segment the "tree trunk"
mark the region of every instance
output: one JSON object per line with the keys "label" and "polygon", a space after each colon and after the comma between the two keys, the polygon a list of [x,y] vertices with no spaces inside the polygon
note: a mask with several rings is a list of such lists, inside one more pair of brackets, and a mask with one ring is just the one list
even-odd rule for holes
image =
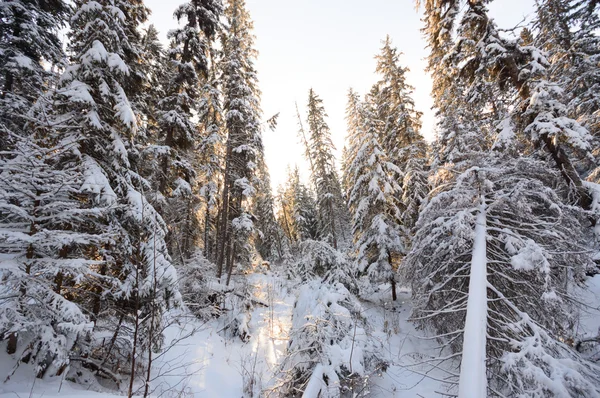
{"label": "tree trunk", "polygon": [[236,250],[236,246],[234,243],[233,246],[230,242],[230,246],[232,246],[230,251],[231,251],[230,255],[228,257],[227,271],[227,275],[226,286],[228,286],[230,282],[232,274],[235,261]]}
{"label": "tree trunk", "polygon": [[102,368],[110,356],[110,355],[118,337],[118,335],[120,332],[123,321],[124,321],[125,313],[123,310],[120,315],[117,327],[112,336],[109,345],[108,350],[107,350],[103,360],[99,367],[100,368]]}
{"label": "tree trunk", "polygon": [[133,344],[131,356],[131,371],[128,392],[128,396],[129,398],[133,397],[133,387],[135,378],[136,368],[136,363],[138,336],[139,331],[140,327],[139,310],[139,304],[140,299],[139,294],[139,270],[136,270],[136,285],[135,304],[134,309],[135,313],[134,318],[134,322],[133,339],[132,344]]}
{"label": "tree trunk", "polygon": [[487,241],[486,208],[485,199],[482,195],[474,232],[475,236],[473,244],[466,317],[463,339],[463,347],[459,385],[458,398],[479,398],[487,396],[486,351],[487,341],[487,319],[488,315],[487,278]]}
{"label": "tree trunk", "polygon": [[227,142],[226,161],[226,165],[222,198],[222,210],[221,219],[217,236],[218,244],[219,246],[217,252],[217,277],[220,281],[223,271],[223,264],[226,258],[225,255],[226,240],[228,239],[229,221],[230,194],[229,194],[231,182],[230,180],[232,148],[231,138]]}
{"label": "tree trunk", "polygon": [[[60,295],[61,293],[62,288],[64,279],[64,276],[62,272],[58,272],[55,277],[54,284],[55,282],[55,287],[54,289],[55,293]],[[59,258],[64,259],[66,259],[68,254],[68,246],[64,245],[59,252]]]}
{"label": "tree trunk", "polygon": [[574,167],[565,151],[561,148],[559,144],[555,144],[552,138],[547,135],[543,135],[540,139],[554,160],[556,165],[567,184],[575,188],[578,194],[579,198],[578,202],[579,206],[585,210],[591,210],[593,202],[592,197],[584,185],[580,175]]}
{"label": "tree trunk", "polygon": [[192,199],[190,198],[187,203],[186,220],[185,218],[184,228],[182,232],[183,236],[182,249],[182,254],[185,259],[189,259],[190,257],[192,244],[191,240],[192,234],[192,219],[193,215],[192,208]]}
{"label": "tree trunk", "polygon": [[397,287],[395,276],[393,274],[396,271],[393,269],[392,260],[392,256],[391,252],[388,251],[388,262],[390,267],[392,271],[392,277],[390,279],[392,295],[392,299],[393,301],[397,301],[397,291],[396,287]]}
{"label": "tree trunk", "polygon": [[211,260],[210,245],[210,230],[209,232],[210,226],[210,208],[207,199],[205,215],[204,232],[204,250],[203,250],[205,258],[210,261]]}
{"label": "tree trunk", "polygon": [[17,334],[15,333],[11,333],[8,337],[7,347],[6,350],[7,354],[11,355],[15,353],[17,349],[18,341]]}
{"label": "tree trunk", "polygon": [[[99,283],[96,287],[94,300],[92,312],[92,320],[95,324],[97,322],[99,314],[101,310],[101,299],[103,290]],[[100,276],[106,276],[108,269],[106,261],[104,261],[101,266],[99,272]]]}
{"label": "tree trunk", "polygon": [[151,374],[153,358],[153,349],[152,351],[155,328],[155,323],[157,308],[156,304],[158,288],[158,277],[156,267],[156,220],[154,220],[154,225],[153,238],[154,242],[153,247],[153,281],[150,311],[151,311],[150,322],[148,333],[149,338],[147,350],[148,359],[146,377],[144,391],[144,398],[148,397],[150,393]]}
{"label": "tree trunk", "polygon": [[222,208],[219,203],[218,205],[217,203],[217,213],[215,218],[215,222],[214,237],[212,240],[212,244],[211,253],[212,260],[216,265],[219,247],[218,234],[220,230],[222,212]]}
{"label": "tree trunk", "polygon": [[331,197],[330,199],[329,197],[328,204],[330,212],[330,219],[331,231],[333,242],[333,246],[337,251],[338,247],[337,238],[335,228],[335,216],[333,210],[333,205]]}
{"label": "tree trunk", "polygon": [[292,235],[292,233],[290,225],[287,214],[286,207],[285,205],[282,205],[282,209],[284,221],[284,225],[286,230],[286,232],[290,241],[290,243],[294,243],[296,240]]}

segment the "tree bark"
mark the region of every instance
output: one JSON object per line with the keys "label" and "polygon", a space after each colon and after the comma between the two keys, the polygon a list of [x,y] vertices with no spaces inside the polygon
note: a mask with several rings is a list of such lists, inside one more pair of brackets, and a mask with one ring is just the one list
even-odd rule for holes
{"label": "tree bark", "polygon": [[335,216],[333,211],[333,207],[332,198],[329,198],[328,203],[328,205],[330,213],[330,221],[331,231],[333,242],[333,246],[337,251],[338,247],[337,238],[335,228]]}
{"label": "tree bark", "polygon": [[231,247],[231,252],[228,258],[227,271],[227,275],[226,286],[228,286],[230,282],[233,270],[235,257],[236,253],[236,244],[231,244],[231,241],[230,243],[229,243]]}
{"label": "tree bark", "polygon": [[222,210],[221,219],[217,236],[218,244],[219,246],[217,252],[217,278],[220,280],[222,276],[224,259],[226,259],[225,254],[226,241],[228,237],[229,223],[230,194],[229,194],[231,182],[231,165],[232,147],[231,138],[227,142],[226,161],[226,168],[224,178],[224,182],[222,198]]}
{"label": "tree bark", "polygon": [[211,252],[210,247],[211,243],[210,242],[210,221],[211,223],[210,216],[210,208],[207,199],[205,215],[204,230],[204,250],[203,250],[205,258],[210,261],[211,260],[210,256]]}

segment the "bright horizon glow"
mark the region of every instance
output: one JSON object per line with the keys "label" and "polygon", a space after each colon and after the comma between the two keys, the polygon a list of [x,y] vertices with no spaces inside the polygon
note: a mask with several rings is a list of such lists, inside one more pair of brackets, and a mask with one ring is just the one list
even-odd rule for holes
{"label": "bright horizon glow", "polygon": [[[339,164],[346,133],[345,111],[348,91],[351,87],[363,96],[378,79],[375,73],[375,56],[382,46],[382,42],[389,33],[393,43],[403,54],[400,58],[402,66],[410,68],[406,79],[415,89],[413,95],[417,109],[423,113],[421,134],[430,142],[434,136],[435,119],[430,94],[432,81],[425,70],[428,51],[421,30],[423,24],[412,0],[371,0],[368,5],[358,0],[306,0],[299,2],[276,0],[245,0],[254,23],[255,46],[259,53],[256,63],[262,97],[264,120],[280,112],[279,122],[276,131],[266,130],[263,135],[266,161],[269,168],[273,190],[286,181],[287,168],[298,165],[304,179],[308,178],[308,167],[299,138],[295,104],[297,102],[304,122],[309,89],[313,88],[323,100]],[[490,11],[501,29],[513,27],[533,11],[533,0],[498,0],[490,5]],[[150,20],[160,32],[160,37],[166,45],[166,33],[178,25],[172,13],[183,1],[145,0],[152,13]]]}

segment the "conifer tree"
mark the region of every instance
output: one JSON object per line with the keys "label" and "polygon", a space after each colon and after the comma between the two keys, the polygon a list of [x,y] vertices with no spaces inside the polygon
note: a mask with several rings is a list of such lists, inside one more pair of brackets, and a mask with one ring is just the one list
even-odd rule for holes
{"label": "conifer tree", "polygon": [[[0,148],[5,149],[20,136],[27,134],[24,128],[27,118],[27,114],[42,92],[56,68],[64,65],[65,57],[63,50],[63,44],[59,37],[60,30],[64,28],[72,10],[66,1],[58,0],[42,0],[38,1],[17,0],[0,3]],[[52,69],[45,68],[44,63],[48,63]]]}
{"label": "conifer tree", "polygon": [[[484,2],[440,1],[432,0],[425,3],[427,25],[426,32],[431,46],[430,67],[434,80],[434,99],[440,118],[437,148],[443,151],[435,164],[434,190],[419,219],[412,249],[402,265],[415,293],[414,319],[423,327],[432,330],[446,348],[462,354],[459,396],[479,396],[476,390],[483,394],[542,396],[578,395],[593,396],[597,393],[594,366],[583,360],[561,340],[572,332],[574,308],[562,299],[590,265],[590,259],[584,254],[575,261],[567,259],[569,247],[583,247],[585,218],[568,203],[574,190],[581,209],[589,209],[584,186],[568,155],[577,149],[586,150],[588,137],[576,122],[566,117],[566,108],[560,103],[556,86],[545,80],[549,63],[538,49],[521,41],[504,39],[488,16]],[[560,369],[563,361],[571,361],[576,372],[568,378],[561,378]],[[541,148],[548,152],[559,170],[552,170],[546,161],[525,154],[543,155]],[[555,239],[568,244],[554,255]],[[558,272],[565,266],[571,266],[569,274]],[[509,100],[515,93],[519,99],[516,105]],[[564,151],[561,144],[573,151]],[[548,379],[555,383],[548,388]]]}
{"label": "conifer tree", "polygon": [[292,170],[288,170],[286,185],[280,188],[278,196],[279,206],[279,210],[277,218],[279,223],[291,245],[295,247],[299,243],[309,240],[320,240],[317,205],[313,192],[305,185],[301,181],[299,168],[297,166]]}
{"label": "conifer tree", "polygon": [[593,4],[587,5],[583,2],[577,2],[562,0],[546,0],[537,3],[537,18],[535,22],[535,26],[539,32],[535,39],[535,44],[547,52],[549,61],[548,74],[553,81],[559,83],[565,91],[566,103],[569,115],[588,128],[593,135],[597,135],[598,127],[598,111],[600,103],[595,90],[600,82],[600,73],[597,61],[599,56],[598,51],[599,40],[596,33],[600,20]]}
{"label": "conifer tree", "polygon": [[403,68],[399,62],[399,55],[397,49],[392,46],[391,39],[387,35],[380,53],[376,56],[377,64],[376,72],[382,77],[375,85],[375,92],[371,95],[376,108],[376,112],[382,123],[380,139],[384,150],[396,165],[400,166],[406,163],[406,158],[399,153],[403,148],[422,138],[419,132],[421,125],[420,119],[421,114],[415,110],[414,102],[411,96],[413,89],[406,81],[407,68]]}
{"label": "conifer tree", "polygon": [[[132,84],[131,76],[132,70],[127,60],[135,63],[140,50],[137,32],[146,15],[146,10],[141,3],[122,0],[110,1],[78,0],[77,11],[72,19],[69,48],[72,55],[71,63],[62,76],[49,104],[47,112],[63,140],[72,142],[87,182],[85,191],[95,203],[103,203],[112,208],[106,219],[112,240],[97,251],[96,257],[102,264],[96,272],[100,279],[108,278],[117,281],[107,289],[95,291],[96,298],[86,304],[86,310],[94,321],[94,331],[100,333],[110,330],[114,339],[124,346],[94,347],[97,341],[93,339],[81,351],[81,361],[89,367],[99,358],[107,370],[120,362],[119,355],[130,351],[128,363],[131,367],[132,378],[142,358],[142,348],[151,345],[160,345],[161,339],[156,323],[160,321],[160,314],[177,295],[175,284],[177,277],[170,261],[165,242],[166,224],[146,197],[152,185],[140,175],[137,160],[139,118],[130,104],[128,94]],[[154,321],[140,322],[145,317]]]}
{"label": "conifer tree", "polygon": [[392,287],[392,298],[396,301],[396,282],[393,267],[393,257],[404,250],[400,236],[400,227],[397,223],[401,212],[396,200],[401,194],[401,188],[393,176],[401,171],[391,162],[379,141],[380,137],[377,126],[377,118],[368,105],[361,102],[356,93],[350,91],[347,110],[348,128],[349,132],[348,143],[349,162],[345,171],[346,179],[353,182],[348,193],[348,204],[353,217],[354,249],[359,272],[368,274],[373,283],[390,282]]}
{"label": "conifer tree", "polygon": [[277,218],[279,224],[284,234],[290,249],[296,244],[298,243],[299,239],[297,227],[294,216],[295,200],[294,192],[293,188],[294,184],[293,176],[290,169],[288,169],[288,177],[285,185],[279,185],[277,193],[277,201],[278,205]]}
{"label": "conifer tree", "polygon": [[[528,138],[531,147],[543,149],[551,156],[567,184],[573,188],[572,200],[585,210],[592,209],[592,197],[575,165],[574,152],[589,157],[591,136],[574,119],[568,118],[567,109],[560,96],[561,88],[548,79],[548,61],[539,48],[533,45],[523,45],[517,40],[507,39],[501,36],[493,20],[489,18],[486,4],[481,1],[467,2],[460,0],[447,1],[431,0],[425,2],[427,25],[425,29],[432,51],[429,67],[439,75],[434,83],[434,99],[441,98],[448,87],[465,87],[467,93],[458,98],[466,98],[469,103],[483,104],[488,102],[491,113],[484,118],[493,126],[504,120],[503,134],[496,138],[500,140],[520,134]],[[498,109],[499,102],[493,98],[506,98],[501,94],[507,90],[518,95],[518,103],[507,103]],[[456,29],[461,42],[461,46],[453,46],[452,32]],[[449,64],[442,60],[449,60],[453,74],[445,74],[443,68]],[[458,21],[459,9],[464,5],[466,10]],[[460,81],[459,85],[453,85],[451,81]],[[436,67],[433,62],[441,62]]]}
{"label": "conifer tree", "polygon": [[[534,41],[535,45],[544,50],[547,55],[548,64],[546,68],[548,80],[560,85],[559,99],[565,104],[565,113],[570,117],[576,120],[583,126],[597,139],[599,123],[598,115],[600,103],[597,93],[597,89],[600,82],[600,70],[598,66],[598,48],[600,42],[596,33],[600,20],[596,12],[589,13],[581,10],[581,6],[570,1],[558,0],[547,0],[537,3],[537,18],[534,23],[538,33]],[[581,158],[578,153],[567,147],[568,155],[578,161],[577,168],[585,175],[595,168],[597,162],[591,159]]]}
{"label": "conifer tree", "polygon": [[227,5],[225,12],[227,23],[221,38],[223,55],[220,65],[223,90],[223,114],[228,135],[226,147],[224,183],[221,203],[222,207],[220,225],[217,239],[219,243],[217,259],[217,276],[221,278],[225,266],[228,284],[235,262],[249,263],[251,254],[249,240],[255,229],[249,207],[258,187],[257,172],[258,163],[263,151],[262,141],[260,99],[254,62],[256,51],[253,46],[254,40],[252,33],[253,25],[244,0],[231,0]]}
{"label": "conifer tree", "polygon": [[162,206],[167,222],[171,227],[170,242],[171,252],[179,252],[183,258],[189,258],[201,231],[198,216],[200,203],[196,194],[198,190],[198,158],[197,153],[202,141],[201,130],[194,118],[198,113],[203,115],[209,110],[199,108],[203,106],[208,107],[208,103],[202,100],[201,90],[207,81],[211,65],[210,52],[211,43],[219,27],[219,17],[222,12],[222,6],[219,0],[203,1],[194,0],[180,5],[175,12],[176,20],[185,22],[180,28],[169,32],[171,47],[169,53],[170,63],[165,82],[166,96],[159,101],[159,127],[161,135],[160,140],[163,148],[161,152],[161,170],[158,180],[158,189],[167,202]]}
{"label": "conifer tree", "polygon": [[325,120],[327,116],[322,101],[312,89],[309,92],[307,121],[309,136],[306,142],[306,153],[312,168],[312,179],[318,199],[318,203],[320,230],[320,235],[325,238],[336,248],[340,242],[344,240],[344,224],[346,220],[340,182],[335,165],[335,158],[333,153],[335,149],[331,137],[331,132]]}
{"label": "conifer tree", "polygon": [[200,106],[201,113],[199,118],[203,127],[203,134],[199,151],[201,153],[199,165],[200,175],[200,194],[204,199],[205,204],[203,233],[204,257],[216,263],[216,236],[219,207],[219,192],[222,186],[222,175],[224,155],[225,134],[222,107],[221,91],[219,87],[219,79],[217,67],[217,49],[211,48],[212,54],[211,59],[215,60],[211,65],[206,82],[202,89],[203,94]]}
{"label": "conifer tree", "polygon": [[426,197],[428,192],[427,171],[427,145],[419,131],[421,127],[420,117],[421,113],[415,110],[414,101],[412,97],[413,88],[406,81],[406,74],[409,70],[400,66],[398,50],[392,46],[389,35],[385,40],[381,53],[376,56],[377,64],[376,71],[381,77],[372,90],[371,99],[375,107],[375,113],[380,122],[379,130],[380,140],[383,151],[391,162],[402,171],[396,177],[402,181],[402,200],[404,209],[401,221],[407,232],[413,228],[418,217],[419,207]]}
{"label": "conifer tree", "polygon": [[267,260],[275,259],[275,253],[280,260],[283,256],[280,229],[275,217],[275,201],[272,192],[269,174],[265,160],[262,159],[259,161],[257,177],[259,182],[254,205],[253,213],[256,218],[256,228],[258,232],[255,242],[255,246],[262,259]]}
{"label": "conifer tree", "polygon": [[0,338],[8,340],[6,345],[8,354],[17,354],[17,366],[24,361],[32,364],[38,377],[63,373],[70,363],[72,352],[79,350],[93,327],[88,312],[94,291],[113,288],[116,282],[110,275],[100,276],[98,271],[104,264],[99,259],[100,248],[110,244],[114,238],[107,223],[109,214],[108,206],[95,198],[87,189],[99,183],[102,176],[82,173],[80,158],[74,148],[77,144],[70,139],[62,140],[56,131],[40,125],[25,139],[21,138],[0,162],[0,270],[2,276],[2,307],[0,317]]}
{"label": "conifer tree", "polygon": [[294,171],[294,178],[293,193],[294,201],[293,214],[300,241],[311,240],[317,240],[320,238],[318,217],[317,202],[312,191],[300,181],[298,167]]}
{"label": "conifer tree", "polygon": [[[159,132],[157,107],[159,100],[165,96],[164,77],[165,73],[166,53],[159,39],[159,33],[154,25],[150,25],[145,29],[143,29],[139,38],[139,55],[135,67],[135,72],[138,76],[135,83],[137,87],[131,96],[132,107],[138,115],[138,134],[141,147],[139,156],[146,157],[150,155],[155,156],[156,147],[154,145],[158,140]],[[151,176],[156,165],[152,158],[149,163],[142,175]]]}
{"label": "conifer tree", "polygon": [[[461,388],[483,385],[468,361],[478,349],[485,356],[483,376],[490,388],[484,394],[522,395],[535,397],[554,396],[578,396],[591,397],[598,393],[597,368],[583,359],[569,346],[561,341],[572,335],[578,309],[567,299],[592,263],[584,249],[584,218],[570,207],[563,204],[568,188],[560,182],[560,173],[548,168],[545,162],[524,157],[517,159],[501,159],[502,155],[482,156],[480,163],[460,174],[451,187],[434,196],[422,212],[412,250],[403,262],[403,273],[412,284],[414,300],[413,319],[424,329],[432,331],[446,350],[462,357]],[[475,317],[478,325],[471,324],[468,317]],[[483,281],[474,276],[483,271]],[[564,373],[566,364],[573,372]],[[440,358],[438,365],[451,357]]]}

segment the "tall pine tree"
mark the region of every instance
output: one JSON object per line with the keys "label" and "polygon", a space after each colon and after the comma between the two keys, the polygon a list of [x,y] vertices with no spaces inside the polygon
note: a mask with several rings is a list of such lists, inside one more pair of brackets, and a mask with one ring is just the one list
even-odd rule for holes
{"label": "tall pine tree", "polygon": [[147,12],[142,3],[122,0],[89,1],[80,0],[76,3],[77,11],[72,19],[69,49],[71,53],[71,63],[62,76],[47,110],[63,139],[73,141],[85,179],[83,190],[92,200],[109,206],[111,210],[106,220],[111,238],[110,243],[100,247],[94,255],[101,264],[95,270],[98,278],[115,281],[108,288],[96,290],[94,299],[86,303],[86,309],[94,322],[96,333],[112,333],[112,340],[120,344],[101,345],[93,338],[81,352],[80,361],[89,366],[99,359],[105,374],[114,374],[114,367],[123,365],[122,355],[129,353],[125,362],[130,366],[132,375],[142,362],[144,347],[160,344],[161,338],[157,324],[163,311],[176,296],[176,273],[170,262],[165,242],[166,224],[147,198],[152,185],[139,174],[138,137],[139,115],[134,112],[128,96],[139,88],[135,86],[136,77],[131,70],[137,68],[141,51],[138,28],[145,20]]}
{"label": "tall pine tree", "polygon": [[235,263],[249,263],[251,255],[250,238],[255,231],[253,217],[250,211],[251,202],[257,191],[258,183],[257,175],[258,163],[262,157],[263,147],[262,142],[260,98],[254,61],[257,54],[253,46],[254,40],[252,33],[253,25],[244,0],[230,0],[225,10],[227,22],[221,38],[223,55],[220,65],[224,99],[223,111],[227,135],[224,182],[221,204],[220,226],[217,237],[218,244],[217,267],[217,276],[221,278],[225,269],[228,283]]}
{"label": "tall pine tree", "polygon": [[401,242],[400,227],[398,223],[401,211],[398,205],[398,198],[401,194],[401,188],[393,176],[401,170],[392,163],[379,140],[376,116],[367,104],[361,102],[357,94],[351,91],[348,99],[347,114],[349,135],[348,140],[348,163],[345,172],[347,180],[352,182],[349,187],[348,204],[353,217],[354,249],[359,272],[366,273],[374,284],[390,282],[392,289],[392,299],[396,301],[396,280],[393,265],[394,255],[403,252],[404,248]]}
{"label": "tall pine tree", "polygon": [[158,189],[165,199],[165,203],[162,207],[171,231],[169,240],[171,252],[178,252],[181,258],[189,258],[201,231],[198,216],[200,204],[197,195],[198,150],[202,142],[201,129],[194,117],[199,114],[205,114],[209,105],[206,101],[202,101],[203,95],[201,91],[208,80],[212,53],[211,48],[212,42],[219,28],[219,18],[222,12],[221,2],[217,0],[205,1],[193,0],[179,6],[175,12],[175,17],[184,24],[178,29],[169,32],[171,43],[169,54],[170,63],[165,82],[166,94],[158,104],[159,113],[160,143],[162,144],[160,173],[158,177]]}
{"label": "tall pine tree", "polygon": [[409,70],[400,65],[398,50],[392,46],[391,37],[387,36],[380,54],[376,55],[377,65],[376,71],[381,77],[372,90],[372,96],[371,100],[374,104],[376,117],[380,120],[379,133],[379,138],[383,151],[400,172],[392,175],[402,181],[402,199],[403,209],[401,221],[407,232],[413,229],[417,219],[420,205],[425,199],[428,193],[427,170],[427,145],[420,132],[421,124],[420,119],[421,113],[415,110],[414,101],[412,97],[413,88],[406,81],[406,74]]}
{"label": "tall pine tree", "polygon": [[345,239],[345,223],[347,219],[341,191],[341,183],[336,169],[334,153],[335,148],[331,138],[331,133],[326,121],[327,115],[322,101],[312,88],[309,92],[307,121],[309,138],[305,141],[306,149],[306,154],[311,165],[311,174],[318,200],[319,219],[321,236],[330,242],[334,248],[338,248],[338,244]]}

